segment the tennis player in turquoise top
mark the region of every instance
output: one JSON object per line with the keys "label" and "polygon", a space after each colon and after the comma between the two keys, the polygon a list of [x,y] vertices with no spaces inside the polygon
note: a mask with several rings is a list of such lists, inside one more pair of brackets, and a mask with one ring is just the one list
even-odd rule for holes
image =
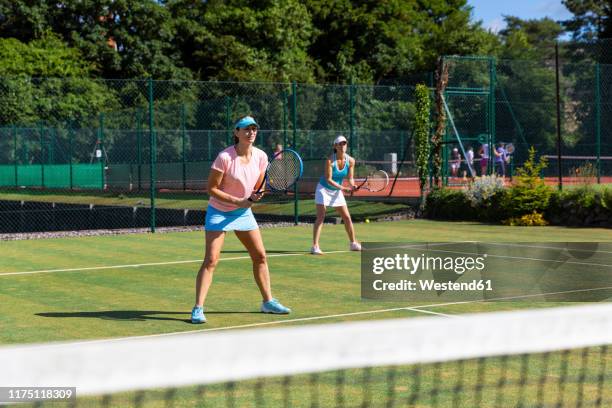
{"label": "tennis player in turquoise top", "polygon": [[[311,253],[315,255],[322,255],[323,253],[319,245],[319,241],[326,211],[326,207],[334,207],[341,217],[344,223],[347,234],[350,242],[349,249],[353,251],[361,251],[361,245],[356,241],[354,228],[343,192],[351,192],[356,188],[353,176],[354,172],[355,160],[346,153],[347,147],[347,140],[344,136],[340,135],[333,141],[333,147],[334,153],[325,161],[325,175],[321,177],[315,192],[315,202],[317,215],[313,230],[313,241]],[[342,185],[343,180],[348,177],[349,188]]]}

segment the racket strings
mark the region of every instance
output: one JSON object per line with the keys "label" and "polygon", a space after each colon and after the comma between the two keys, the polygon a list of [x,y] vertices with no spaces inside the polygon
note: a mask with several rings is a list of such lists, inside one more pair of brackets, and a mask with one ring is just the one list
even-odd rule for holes
{"label": "racket strings", "polygon": [[387,174],[380,170],[369,175],[366,181],[366,185],[365,187],[369,190],[374,192],[383,190],[387,185],[389,180]]}
{"label": "racket strings", "polygon": [[267,182],[271,189],[278,190],[285,190],[292,186],[299,177],[301,169],[301,164],[299,159],[296,155],[286,152],[280,157],[275,158],[269,165]]}

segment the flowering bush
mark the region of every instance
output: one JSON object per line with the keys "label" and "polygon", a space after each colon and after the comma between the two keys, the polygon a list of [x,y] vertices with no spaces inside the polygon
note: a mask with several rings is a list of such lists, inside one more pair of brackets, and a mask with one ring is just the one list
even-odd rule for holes
{"label": "flowering bush", "polygon": [[492,203],[492,199],[495,195],[503,193],[504,189],[504,182],[503,178],[498,177],[495,175],[484,176],[478,177],[464,189],[464,193],[468,201],[469,201],[473,208],[485,207],[490,205]]}
{"label": "flowering bush", "polygon": [[520,217],[514,217],[503,221],[503,225],[516,226],[544,226],[549,224],[544,218],[543,214],[534,211],[534,212],[530,214],[526,214]]}

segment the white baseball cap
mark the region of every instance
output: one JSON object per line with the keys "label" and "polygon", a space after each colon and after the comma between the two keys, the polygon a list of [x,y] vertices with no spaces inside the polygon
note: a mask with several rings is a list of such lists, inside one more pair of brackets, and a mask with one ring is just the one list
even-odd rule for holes
{"label": "white baseball cap", "polygon": [[337,144],[343,141],[346,142],[347,142],[347,140],[345,136],[341,135],[340,135],[336,137],[334,141],[334,144]]}

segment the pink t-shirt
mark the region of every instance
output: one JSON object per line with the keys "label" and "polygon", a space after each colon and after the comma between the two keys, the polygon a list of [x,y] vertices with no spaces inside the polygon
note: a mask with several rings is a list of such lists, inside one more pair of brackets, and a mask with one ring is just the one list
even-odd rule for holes
{"label": "pink t-shirt", "polygon": [[[236,197],[243,199],[248,198],[256,187],[257,182],[262,172],[265,171],[268,164],[268,158],[265,152],[253,146],[251,159],[248,164],[242,163],[236,152],[235,146],[230,146],[219,153],[212,165],[211,168],[223,173],[223,177],[219,188],[224,192]],[[211,197],[208,203],[218,210],[226,212],[241,208],[236,205],[219,200],[214,197]]]}

